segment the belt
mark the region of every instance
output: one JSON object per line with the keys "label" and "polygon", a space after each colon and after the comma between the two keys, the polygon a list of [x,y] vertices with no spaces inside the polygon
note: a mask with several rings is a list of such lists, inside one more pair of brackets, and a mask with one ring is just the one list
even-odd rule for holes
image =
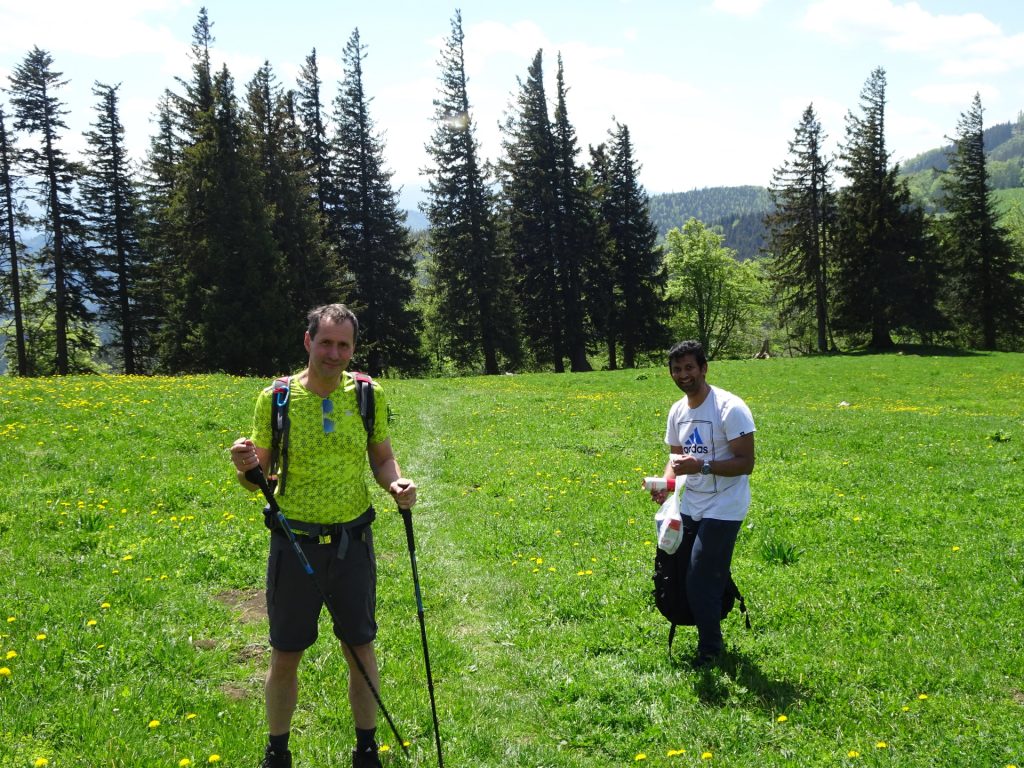
{"label": "belt", "polygon": [[[371,506],[367,511],[354,520],[343,523],[329,524],[318,524],[295,520],[287,520],[288,525],[296,536],[296,540],[313,542],[320,545],[331,544],[337,544],[337,558],[342,560],[346,557],[349,544],[353,536],[365,541],[365,534],[375,517],[375,511]],[[285,533],[278,520],[274,519],[274,525],[271,530],[281,535]]]}

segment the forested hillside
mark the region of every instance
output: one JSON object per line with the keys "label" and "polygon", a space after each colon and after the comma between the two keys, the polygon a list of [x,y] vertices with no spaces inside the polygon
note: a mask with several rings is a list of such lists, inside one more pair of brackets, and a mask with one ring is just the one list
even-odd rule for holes
{"label": "forested hillside", "polygon": [[680,228],[692,217],[712,227],[720,227],[725,238],[724,246],[736,251],[738,260],[744,261],[757,256],[765,241],[764,215],[770,210],[771,204],[767,188],[757,186],[707,188],[681,193],[672,193],[650,196],[650,216],[662,239],[671,228]]}
{"label": "forested hillside", "polygon": [[[1005,123],[992,126],[984,131],[984,147],[990,187],[994,190],[1014,189],[1024,187],[1024,112],[1016,123]],[[953,150],[950,145],[927,151],[908,160],[901,165],[901,173],[907,177],[914,198],[922,203],[927,212],[943,211],[940,177],[949,167],[948,154]]]}

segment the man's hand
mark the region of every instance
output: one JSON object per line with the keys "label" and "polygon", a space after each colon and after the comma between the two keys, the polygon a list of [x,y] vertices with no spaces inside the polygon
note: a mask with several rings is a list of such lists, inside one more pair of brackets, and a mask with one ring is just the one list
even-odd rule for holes
{"label": "man's hand", "polygon": [[259,460],[254,443],[246,437],[236,439],[230,449],[232,461],[237,471],[243,473],[254,468],[259,464]]}
{"label": "man's hand", "polygon": [[673,454],[671,458],[670,463],[673,472],[677,475],[681,475],[700,474],[703,465],[703,461],[691,455],[685,455]]}
{"label": "man's hand", "polygon": [[389,484],[388,491],[401,509],[411,509],[416,502],[416,486],[414,482],[406,478],[401,477]]}

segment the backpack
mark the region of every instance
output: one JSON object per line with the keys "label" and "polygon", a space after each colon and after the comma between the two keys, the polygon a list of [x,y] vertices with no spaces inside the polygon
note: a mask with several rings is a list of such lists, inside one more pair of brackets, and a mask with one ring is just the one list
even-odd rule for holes
{"label": "backpack", "polygon": [[[272,434],[270,466],[270,475],[280,487],[279,494],[284,495],[288,460],[288,439],[290,424],[288,416],[288,407],[290,396],[290,377],[280,377],[274,380],[271,401],[271,430]],[[356,387],[356,395],[359,412],[364,424],[368,442],[373,433],[375,422],[375,405],[373,381],[369,375],[361,372],[352,372]]]}
{"label": "backpack", "polygon": [[[653,593],[655,604],[660,612],[671,624],[668,640],[669,656],[677,625],[692,626],[695,622],[688,600],[686,586],[687,572],[697,533],[696,527],[684,527],[682,540],[677,550],[670,555],[660,548],[656,550],[653,579],[654,583]],[[721,618],[725,618],[731,611],[737,601],[744,616],[747,629],[751,628],[750,621],[744,599],[729,572],[723,594]]]}

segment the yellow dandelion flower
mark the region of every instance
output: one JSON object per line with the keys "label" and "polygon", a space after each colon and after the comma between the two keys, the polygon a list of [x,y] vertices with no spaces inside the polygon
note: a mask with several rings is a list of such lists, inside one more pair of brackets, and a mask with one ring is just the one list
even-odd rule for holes
{"label": "yellow dandelion flower", "polygon": [[411,742],[407,740],[403,740],[403,746],[407,747],[411,746]]}
{"label": "yellow dandelion flower", "polygon": [[879,741],[875,745],[877,749],[885,749],[889,746],[888,745],[887,743],[883,741]]}
{"label": "yellow dandelion flower", "polygon": [[0,677],[10,677],[12,673],[8,667],[0,667]]}
{"label": "yellow dandelion flower", "polygon": [[35,639],[38,641],[42,641],[46,639],[47,635],[44,633],[41,633],[37,634]]}
{"label": "yellow dandelion flower", "polygon": [[197,717],[197,713],[187,713],[185,717],[186,720],[192,720],[196,718]]}
{"label": "yellow dandelion flower", "polygon": [[860,753],[858,751],[854,750],[849,750],[847,754],[847,757],[852,758],[856,758],[860,757]]}
{"label": "yellow dandelion flower", "polygon": [[642,753],[637,753],[634,758],[634,761],[643,761],[647,759],[647,757],[645,753],[641,752]]}
{"label": "yellow dandelion flower", "polygon": [[154,729],[156,728],[160,725],[160,721],[156,719],[152,719],[148,724],[149,729]]}
{"label": "yellow dandelion flower", "polygon": [[926,700],[928,699],[928,695],[923,693],[918,695],[918,699],[921,700]]}
{"label": "yellow dandelion flower", "polygon": [[16,658],[18,655],[16,651],[11,650],[7,652],[5,657],[7,661]]}
{"label": "yellow dandelion flower", "polygon": [[101,604],[100,608],[104,610],[111,608],[111,604],[107,602],[105,602]]}
{"label": "yellow dandelion flower", "polygon": [[188,758],[183,758],[178,762],[179,768],[187,768],[192,765],[192,761]]}
{"label": "yellow dandelion flower", "polygon": [[704,760],[709,760],[713,758],[713,754],[708,751],[706,751],[701,754],[701,759]]}
{"label": "yellow dandelion flower", "polygon": [[910,711],[910,707],[905,705],[901,708],[903,712],[907,712]]}
{"label": "yellow dandelion flower", "polygon": [[133,560],[133,555],[129,554],[124,556],[123,555],[122,561],[129,561]]}
{"label": "yellow dandelion flower", "polygon": [[217,763],[221,761],[221,758],[219,754],[211,754],[208,759],[207,762],[211,764]]}
{"label": "yellow dandelion flower", "polygon": [[960,551],[960,547],[955,545],[951,548],[953,552],[957,552]]}
{"label": "yellow dandelion flower", "polygon": [[91,619],[87,621],[86,626],[91,627],[92,627],[97,625],[97,621],[95,619]]}
{"label": "yellow dandelion flower", "polygon": [[390,746],[387,744],[381,744],[378,748],[378,752],[385,752],[390,751]]}
{"label": "yellow dandelion flower", "polygon": [[7,620],[8,623],[12,623],[16,621],[16,617],[14,616],[8,616],[6,620]]}
{"label": "yellow dandelion flower", "polygon": [[49,765],[49,760],[44,757],[37,757],[33,762],[34,768],[44,768]]}
{"label": "yellow dandelion flower", "polygon": [[672,757],[685,754],[685,749],[669,749],[666,754],[667,757]]}
{"label": "yellow dandelion flower", "polygon": [[777,722],[782,723],[788,721],[788,717],[784,714],[778,716],[777,721]]}

